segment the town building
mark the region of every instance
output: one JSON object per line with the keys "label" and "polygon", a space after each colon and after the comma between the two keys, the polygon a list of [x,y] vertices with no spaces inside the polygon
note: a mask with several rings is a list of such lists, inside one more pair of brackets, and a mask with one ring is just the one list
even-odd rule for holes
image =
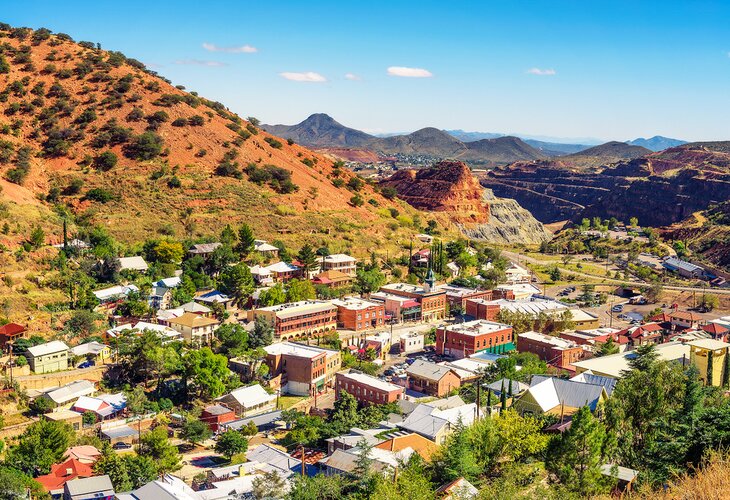
{"label": "town building", "polygon": [[519,352],[529,352],[535,354],[542,360],[549,364],[563,369],[574,370],[573,363],[579,361],[585,357],[591,352],[590,349],[585,349],[574,342],[556,337],[531,331],[517,335],[517,348]]}
{"label": "town building", "polygon": [[517,264],[510,262],[510,264],[505,270],[506,281],[511,284],[530,283],[531,279],[531,274],[529,270]]}
{"label": "town building", "polygon": [[35,374],[40,374],[69,369],[69,348],[65,343],[56,340],[28,348],[25,354],[31,369]]}
{"label": "town building", "polygon": [[208,426],[214,433],[219,431],[219,429],[227,423],[235,421],[237,418],[235,412],[230,408],[221,404],[216,404],[214,405],[210,405],[204,408],[199,419],[208,425]]}
{"label": "town building", "polygon": [[728,364],[728,348],[730,348],[730,344],[720,341],[712,339],[703,339],[692,341],[687,343],[690,349],[690,363],[697,368],[699,375],[699,379],[707,386],[725,387],[727,385],[729,376],[727,362]]}
{"label": "town building", "polygon": [[511,283],[507,284],[500,284],[495,288],[504,292],[512,292],[514,296],[514,300],[526,300],[536,295],[540,295],[542,292],[539,287],[531,283]]}
{"label": "town building", "polygon": [[332,270],[330,271],[325,271],[315,275],[312,280],[313,285],[325,286],[334,289],[342,288],[352,286],[354,279],[352,276],[348,275],[336,270]]}
{"label": "town building", "polygon": [[62,422],[70,426],[74,431],[78,431],[82,428],[83,422],[83,414],[67,409],[57,409],[52,412],[43,414],[42,418],[49,421]]}
{"label": "town building", "polygon": [[255,415],[273,410],[277,398],[275,394],[269,394],[260,384],[254,384],[249,386],[236,389],[227,394],[216,399],[217,402],[233,410],[236,416],[242,417]]}
{"label": "town building", "polygon": [[453,369],[433,363],[422,360],[417,360],[406,369],[408,389],[436,397],[443,397],[449,394],[452,390],[457,389],[461,386],[460,377]]}
{"label": "town building", "polygon": [[675,311],[669,315],[671,324],[674,329],[695,329],[699,327],[702,322],[702,318],[699,314],[687,311]]}
{"label": "town building", "polygon": [[69,408],[73,402],[84,396],[90,396],[96,392],[94,383],[84,379],[71,382],[60,387],[50,389],[38,396],[49,400],[53,403],[55,407]]}
{"label": "town building", "polygon": [[285,283],[295,278],[301,277],[302,273],[300,267],[281,261],[266,267],[274,281]]}
{"label": "town building", "polygon": [[[436,289],[432,271],[429,271],[430,276],[424,286],[413,285],[405,283],[398,283],[385,285],[379,290],[388,294],[410,299],[401,304],[401,315],[405,316],[408,311],[408,316],[413,318],[417,321],[427,322],[441,320],[446,317],[446,292]],[[396,318],[402,321],[407,321],[406,319]]]}
{"label": "town building", "polygon": [[[162,322],[159,324],[144,322],[137,322],[128,324],[120,325],[105,331],[104,338],[116,347],[119,338],[129,334],[140,335],[146,331],[153,331],[157,333],[162,340],[163,344],[174,341],[181,341],[185,339],[181,332],[165,325],[168,322]],[[186,313],[182,313],[178,316],[171,316],[167,321],[174,319],[181,316]]]}
{"label": "town building", "polygon": [[94,476],[93,465],[82,463],[74,458],[70,458],[61,463],[51,465],[51,469],[49,474],[39,476],[35,480],[40,483],[44,490],[51,495],[51,498],[60,498],[63,494],[65,484],[69,481],[79,478],[86,478]]}
{"label": "town building", "polygon": [[153,284],[149,298],[150,307],[154,309],[168,309],[172,302],[173,289],[180,285],[181,281],[181,277],[175,276],[159,280]]}
{"label": "town building", "polygon": [[534,375],[531,381],[530,388],[514,401],[512,407],[519,413],[523,415],[539,415],[548,414],[558,416],[570,416],[586,405],[593,411],[608,397],[605,389],[602,385],[539,375]]}
{"label": "town building", "polygon": [[210,318],[194,313],[186,313],[176,318],[170,319],[168,323],[171,328],[181,333],[185,341],[200,345],[210,343],[213,337],[215,331],[220,325],[220,321],[214,318]]}
{"label": "town building", "polygon": [[351,370],[336,373],[336,381],[335,386],[337,399],[341,398],[341,393],[344,391],[352,395],[361,404],[382,404],[393,403],[404,397],[405,388],[366,374]]}
{"label": "town building", "polygon": [[518,300],[500,299],[495,300],[477,299],[467,299],[465,311],[467,316],[477,319],[495,321],[501,311],[527,315],[535,320],[542,314],[554,316],[559,316],[569,311],[571,321],[576,329],[594,329],[600,327],[599,318],[595,315],[579,309],[571,308],[566,304],[552,299],[530,298]]}
{"label": "town building", "polygon": [[461,359],[482,351],[497,352],[506,352],[514,349],[512,327],[505,324],[482,320],[475,320],[441,327],[436,330],[436,352],[441,355]]}
{"label": "town building", "polygon": [[254,240],[254,251],[258,253],[266,259],[270,259],[277,258],[279,253],[279,248],[275,246],[270,244],[264,240]]}
{"label": "town building", "polygon": [[142,256],[133,256],[131,257],[123,257],[119,258],[120,268],[121,271],[125,271],[146,272],[148,269],[148,265],[145,261]]}
{"label": "town building", "polygon": [[200,256],[206,258],[213,254],[218,248],[222,246],[222,243],[218,242],[214,242],[210,243],[201,243],[192,245],[188,253],[194,256]]}
{"label": "town building", "polygon": [[322,260],[322,271],[338,271],[349,276],[354,277],[356,274],[356,259],[346,254],[333,254],[324,257]]}
{"label": "town building", "polygon": [[314,300],[306,300],[292,303],[288,303],[256,309],[250,312],[250,319],[254,320],[259,317],[265,318],[273,325],[275,337],[279,340],[290,340],[322,335],[336,329],[337,323],[338,307],[329,302]]}
{"label": "town building", "polygon": [[263,348],[267,352],[266,363],[269,367],[270,385],[273,389],[280,388],[282,392],[294,395],[308,396],[327,387],[333,386],[336,372],[341,369],[341,355],[339,350],[328,349],[291,342],[279,342]]}
{"label": "town building", "polygon": [[87,361],[93,361],[91,362],[102,364],[111,358],[111,350],[109,346],[97,341],[90,341],[70,348],[71,354],[74,358],[83,358]]}
{"label": "town building", "polygon": [[447,301],[452,310],[457,309],[462,311],[466,311],[466,304],[468,299],[482,299],[488,301],[500,299],[514,299],[514,294],[508,290],[496,290],[473,288],[469,288],[460,286],[443,284],[435,287],[437,289],[445,292]]}
{"label": "town building", "polygon": [[8,345],[21,338],[25,338],[27,333],[27,328],[17,323],[7,323],[7,324],[0,326],[0,350],[5,351],[8,349]]}
{"label": "town building", "polygon": [[437,444],[442,445],[458,425],[469,426],[477,417],[477,407],[475,403],[466,404],[458,397],[444,399],[418,405],[403,421],[395,424],[400,428],[406,431],[416,433]]}
{"label": "town building", "polygon": [[109,476],[107,475],[102,475],[83,478],[77,478],[66,482],[64,486],[63,500],[111,500],[115,498],[115,491]]}
{"label": "town building", "polygon": [[341,299],[332,300],[332,304],[337,307],[337,327],[348,330],[359,331],[383,327],[385,323],[385,305],[381,302],[375,302],[362,299],[355,297],[348,297]]}
{"label": "town building", "polygon": [[676,257],[668,257],[662,262],[662,266],[669,271],[677,274],[683,277],[691,279],[701,279],[706,275],[705,270],[701,267]]}
{"label": "town building", "polygon": [[234,304],[233,298],[217,290],[211,290],[195,296],[193,300],[211,309],[213,308],[215,304],[220,304],[225,309],[231,309]]}
{"label": "town building", "polygon": [[[631,370],[629,362],[634,356],[634,351],[627,351],[621,353],[582,360],[574,363],[577,374],[581,374],[589,371],[593,374],[611,378],[618,379],[622,377],[622,373]],[[690,350],[690,346],[682,343],[674,341],[656,345],[655,350],[660,360],[679,363],[683,366],[689,366]]]}
{"label": "town building", "polygon": [[123,300],[132,293],[139,293],[139,288],[135,285],[131,284],[126,286],[118,285],[114,286],[92,292],[101,305],[107,308],[112,308],[119,302]]}
{"label": "town building", "polygon": [[409,354],[423,351],[425,347],[425,336],[423,333],[413,332],[407,332],[409,333],[402,334],[399,340],[400,354]]}

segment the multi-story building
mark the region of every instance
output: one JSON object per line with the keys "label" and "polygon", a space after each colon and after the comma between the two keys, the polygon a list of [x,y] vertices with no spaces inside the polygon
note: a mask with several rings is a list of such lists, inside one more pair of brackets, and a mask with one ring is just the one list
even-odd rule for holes
{"label": "multi-story building", "polygon": [[438,285],[436,289],[446,292],[446,298],[449,305],[452,309],[456,308],[465,311],[468,299],[481,299],[488,301],[499,299],[514,299],[514,293],[509,290],[490,290],[464,287],[460,286],[443,284],[445,285]]}
{"label": "multi-story building", "polygon": [[282,392],[297,395],[312,395],[316,392],[334,384],[335,374],[341,369],[341,358],[340,351],[290,342],[279,342],[263,348],[267,352],[266,363],[269,367],[270,385],[274,388],[281,388]]}
{"label": "multi-story building", "polygon": [[334,255],[325,256],[322,262],[322,271],[331,271],[335,270],[343,273],[349,276],[356,276],[356,259],[346,254],[332,254]]}
{"label": "multi-story building", "polygon": [[488,300],[482,298],[478,299],[467,299],[465,311],[467,315],[476,319],[482,319],[495,322],[500,311],[525,314],[535,319],[542,314],[554,316],[560,316],[569,310],[574,329],[592,329],[599,328],[599,318],[595,315],[579,309],[571,308],[566,304],[555,300],[533,298],[533,299],[510,300],[506,299]]}
{"label": "multi-story building", "polygon": [[322,335],[330,331],[335,330],[337,326],[338,308],[330,302],[311,300],[283,304],[252,310],[249,315],[250,320],[260,317],[266,318],[273,326],[275,337],[279,340],[290,340]]}
{"label": "multi-story building", "polygon": [[214,318],[210,318],[194,313],[187,312],[176,318],[170,319],[168,323],[171,328],[181,333],[185,341],[197,344],[210,344],[214,333],[220,325],[220,321]]}
{"label": "multi-story building", "polygon": [[690,348],[690,362],[697,368],[699,379],[707,386],[711,386],[724,387],[728,376],[727,371],[727,363],[728,351],[730,347],[728,343],[712,339],[703,339],[692,341],[687,343]]}
{"label": "multi-story building", "polygon": [[338,400],[342,392],[344,391],[354,396],[357,401],[362,404],[383,404],[396,402],[404,397],[405,388],[382,380],[378,378],[356,371],[348,370],[336,374],[336,396]]}
{"label": "multi-story building", "polygon": [[477,320],[468,322],[446,326],[436,330],[436,352],[442,355],[454,357],[458,359],[465,358],[482,351],[499,352],[505,352],[514,349],[512,327],[505,324],[482,320]]}
{"label": "multi-story building", "polygon": [[[410,300],[403,304],[403,308],[419,309],[415,315],[417,321],[434,321],[443,319],[446,315],[446,291],[435,289],[435,282],[431,276],[423,286],[413,285],[405,283],[398,283],[385,285],[379,289],[387,294],[402,297]],[[404,319],[397,318],[403,321]]]}
{"label": "multi-story building", "polygon": [[457,373],[452,368],[421,360],[416,360],[407,370],[407,381],[409,389],[432,396],[441,397],[448,395],[454,389],[460,388],[461,380]]}
{"label": "multi-story building", "polygon": [[401,335],[399,340],[400,348],[400,355],[423,351],[425,346],[425,338],[424,333],[412,332]]}
{"label": "multi-story building", "polygon": [[591,352],[590,348],[585,349],[572,341],[531,331],[517,335],[517,347],[519,352],[529,352],[534,354],[547,363],[551,365],[570,370],[574,370],[573,363],[579,361]]}
{"label": "multi-story building", "polygon": [[0,350],[4,351],[8,348],[8,344],[13,342],[18,339],[26,337],[27,332],[27,328],[17,323],[8,323],[0,327]]}
{"label": "multi-story building", "polygon": [[26,357],[30,366],[31,370],[37,374],[41,374],[68,369],[69,347],[64,343],[60,341],[52,341],[47,343],[27,348]]}
{"label": "multi-story building", "polygon": [[342,299],[333,300],[332,304],[337,307],[337,327],[345,329],[358,331],[382,327],[385,323],[385,305],[381,302],[373,302],[354,297],[347,297]]}

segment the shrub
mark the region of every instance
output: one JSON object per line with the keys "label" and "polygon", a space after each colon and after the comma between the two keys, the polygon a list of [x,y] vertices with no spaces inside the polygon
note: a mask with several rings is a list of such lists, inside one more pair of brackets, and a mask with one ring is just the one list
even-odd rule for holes
{"label": "shrub", "polygon": [[338,177],[332,180],[332,183],[335,187],[340,188],[344,186],[345,182],[343,179]]}
{"label": "shrub", "polygon": [[73,122],[83,127],[84,127],[97,119],[97,115],[94,108],[92,107],[84,110]]}
{"label": "shrub", "polygon": [[283,144],[279,141],[275,139],[270,137],[266,137],[264,140],[273,148],[277,149],[281,149]]}
{"label": "shrub", "polygon": [[364,185],[364,181],[355,175],[354,177],[350,178],[350,179],[347,184],[348,189],[349,189],[356,192],[360,191]]}
{"label": "shrub", "polygon": [[199,115],[192,115],[188,120],[188,124],[191,126],[200,126],[204,125],[205,122],[203,117]]}
{"label": "shrub", "polygon": [[127,121],[136,122],[137,122],[143,119],[145,115],[142,109],[137,107],[134,107],[126,117]]}
{"label": "shrub", "polygon": [[1,53],[0,56],[0,74],[6,74],[10,72],[10,66],[5,58]]}
{"label": "shrub", "polygon": [[158,111],[146,117],[146,121],[148,122],[148,130],[157,130],[161,124],[167,122],[169,119],[169,115],[164,111]]}
{"label": "shrub", "polygon": [[169,188],[179,188],[181,187],[181,183],[180,179],[176,176],[172,176],[174,177],[171,177],[167,184]]}
{"label": "shrub", "polygon": [[252,135],[257,135],[259,132],[257,128],[251,124],[250,123],[246,125],[246,130]]}
{"label": "shrub", "polygon": [[68,186],[64,190],[64,195],[73,195],[78,194],[81,190],[84,184],[83,179],[77,177],[72,179]]}
{"label": "shrub", "polygon": [[54,128],[48,132],[47,138],[43,144],[43,152],[45,156],[52,157],[58,157],[67,155],[72,142],[79,140],[81,138],[81,134],[76,130],[68,128],[60,129]]}
{"label": "shrub", "polygon": [[381,188],[381,193],[383,197],[390,200],[394,199],[397,195],[397,191],[392,187],[388,186]]}
{"label": "shrub", "polygon": [[85,198],[92,201],[96,201],[102,203],[106,203],[110,201],[115,199],[116,197],[113,193],[103,188],[93,188],[86,192]]}
{"label": "shrub", "polygon": [[356,207],[362,206],[364,203],[363,199],[358,193],[350,198],[350,204],[351,204]]}
{"label": "shrub", "polygon": [[290,146],[294,145],[295,141],[293,139],[289,138],[287,140],[287,144]]}
{"label": "shrub", "polygon": [[102,171],[107,171],[115,167],[118,161],[117,155],[111,151],[106,151],[96,157],[93,162],[94,167]]}
{"label": "shrub", "polygon": [[159,156],[162,151],[163,141],[160,136],[152,132],[144,132],[136,137],[124,147],[124,153],[128,158],[142,161],[145,160],[149,160]]}
{"label": "shrub", "polygon": [[183,127],[188,125],[188,120],[184,118],[176,118],[171,124],[172,126],[179,127]]}

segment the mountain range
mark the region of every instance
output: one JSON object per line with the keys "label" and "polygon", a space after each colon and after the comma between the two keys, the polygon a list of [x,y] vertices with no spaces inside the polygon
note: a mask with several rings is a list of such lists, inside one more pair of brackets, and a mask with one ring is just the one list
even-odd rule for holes
{"label": "mountain range", "polygon": [[363,153],[355,154],[355,150],[365,150],[384,155],[417,155],[466,161],[473,166],[493,167],[520,161],[547,160],[551,158],[558,158],[575,167],[594,167],[604,163],[637,157],[664,144],[675,144],[683,141],[656,136],[650,139],[638,139],[630,143],[610,142],[602,145],[570,144],[550,142],[495,133],[467,132],[460,130],[442,130],[432,127],[427,127],[408,134],[377,136],[343,125],[327,114],[317,113],[294,125],[263,125],[264,129],[273,134],[292,140],[305,146],[317,149],[339,150],[340,154],[352,160]]}

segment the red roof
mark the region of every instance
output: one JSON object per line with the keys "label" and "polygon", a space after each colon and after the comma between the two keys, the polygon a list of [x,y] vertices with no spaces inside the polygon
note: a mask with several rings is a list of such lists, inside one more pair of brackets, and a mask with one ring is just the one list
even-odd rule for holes
{"label": "red roof", "polygon": [[700,315],[691,312],[685,311],[678,311],[671,314],[669,318],[676,319],[692,321],[699,321],[702,319]]}
{"label": "red roof", "polygon": [[413,300],[408,300],[403,302],[402,307],[404,308],[417,307],[421,305],[417,302],[418,301]]}
{"label": "red roof", "polygon": [[669,314],[663,312],[663,313],[655,315],[650,318],[651,321],[656,322],[662,323],[667,323],[671,321],[671,318]]}
{"label": "red roof", "polygon": [[11,336],[23,333],[27,330],[25,327],[16,323],[8,323],[0,327],[0,335]]}
{"label": "red roof", "polygon": [[66,482],[78,478],[85,478],[94,476],[93,470],[91,465],[83,463],[73,458],[71,458],[62,463],[52,465],[50,474],[37,477],[36,480],[43,486],[46,491],[50,492],[56,490],[62,489]]}
{"label": "red roof", "polygon": [[706,332],[715,335],[720,335],[726,333],[730,330],[723,326],[716,323],[710,323],[700,327]]}

